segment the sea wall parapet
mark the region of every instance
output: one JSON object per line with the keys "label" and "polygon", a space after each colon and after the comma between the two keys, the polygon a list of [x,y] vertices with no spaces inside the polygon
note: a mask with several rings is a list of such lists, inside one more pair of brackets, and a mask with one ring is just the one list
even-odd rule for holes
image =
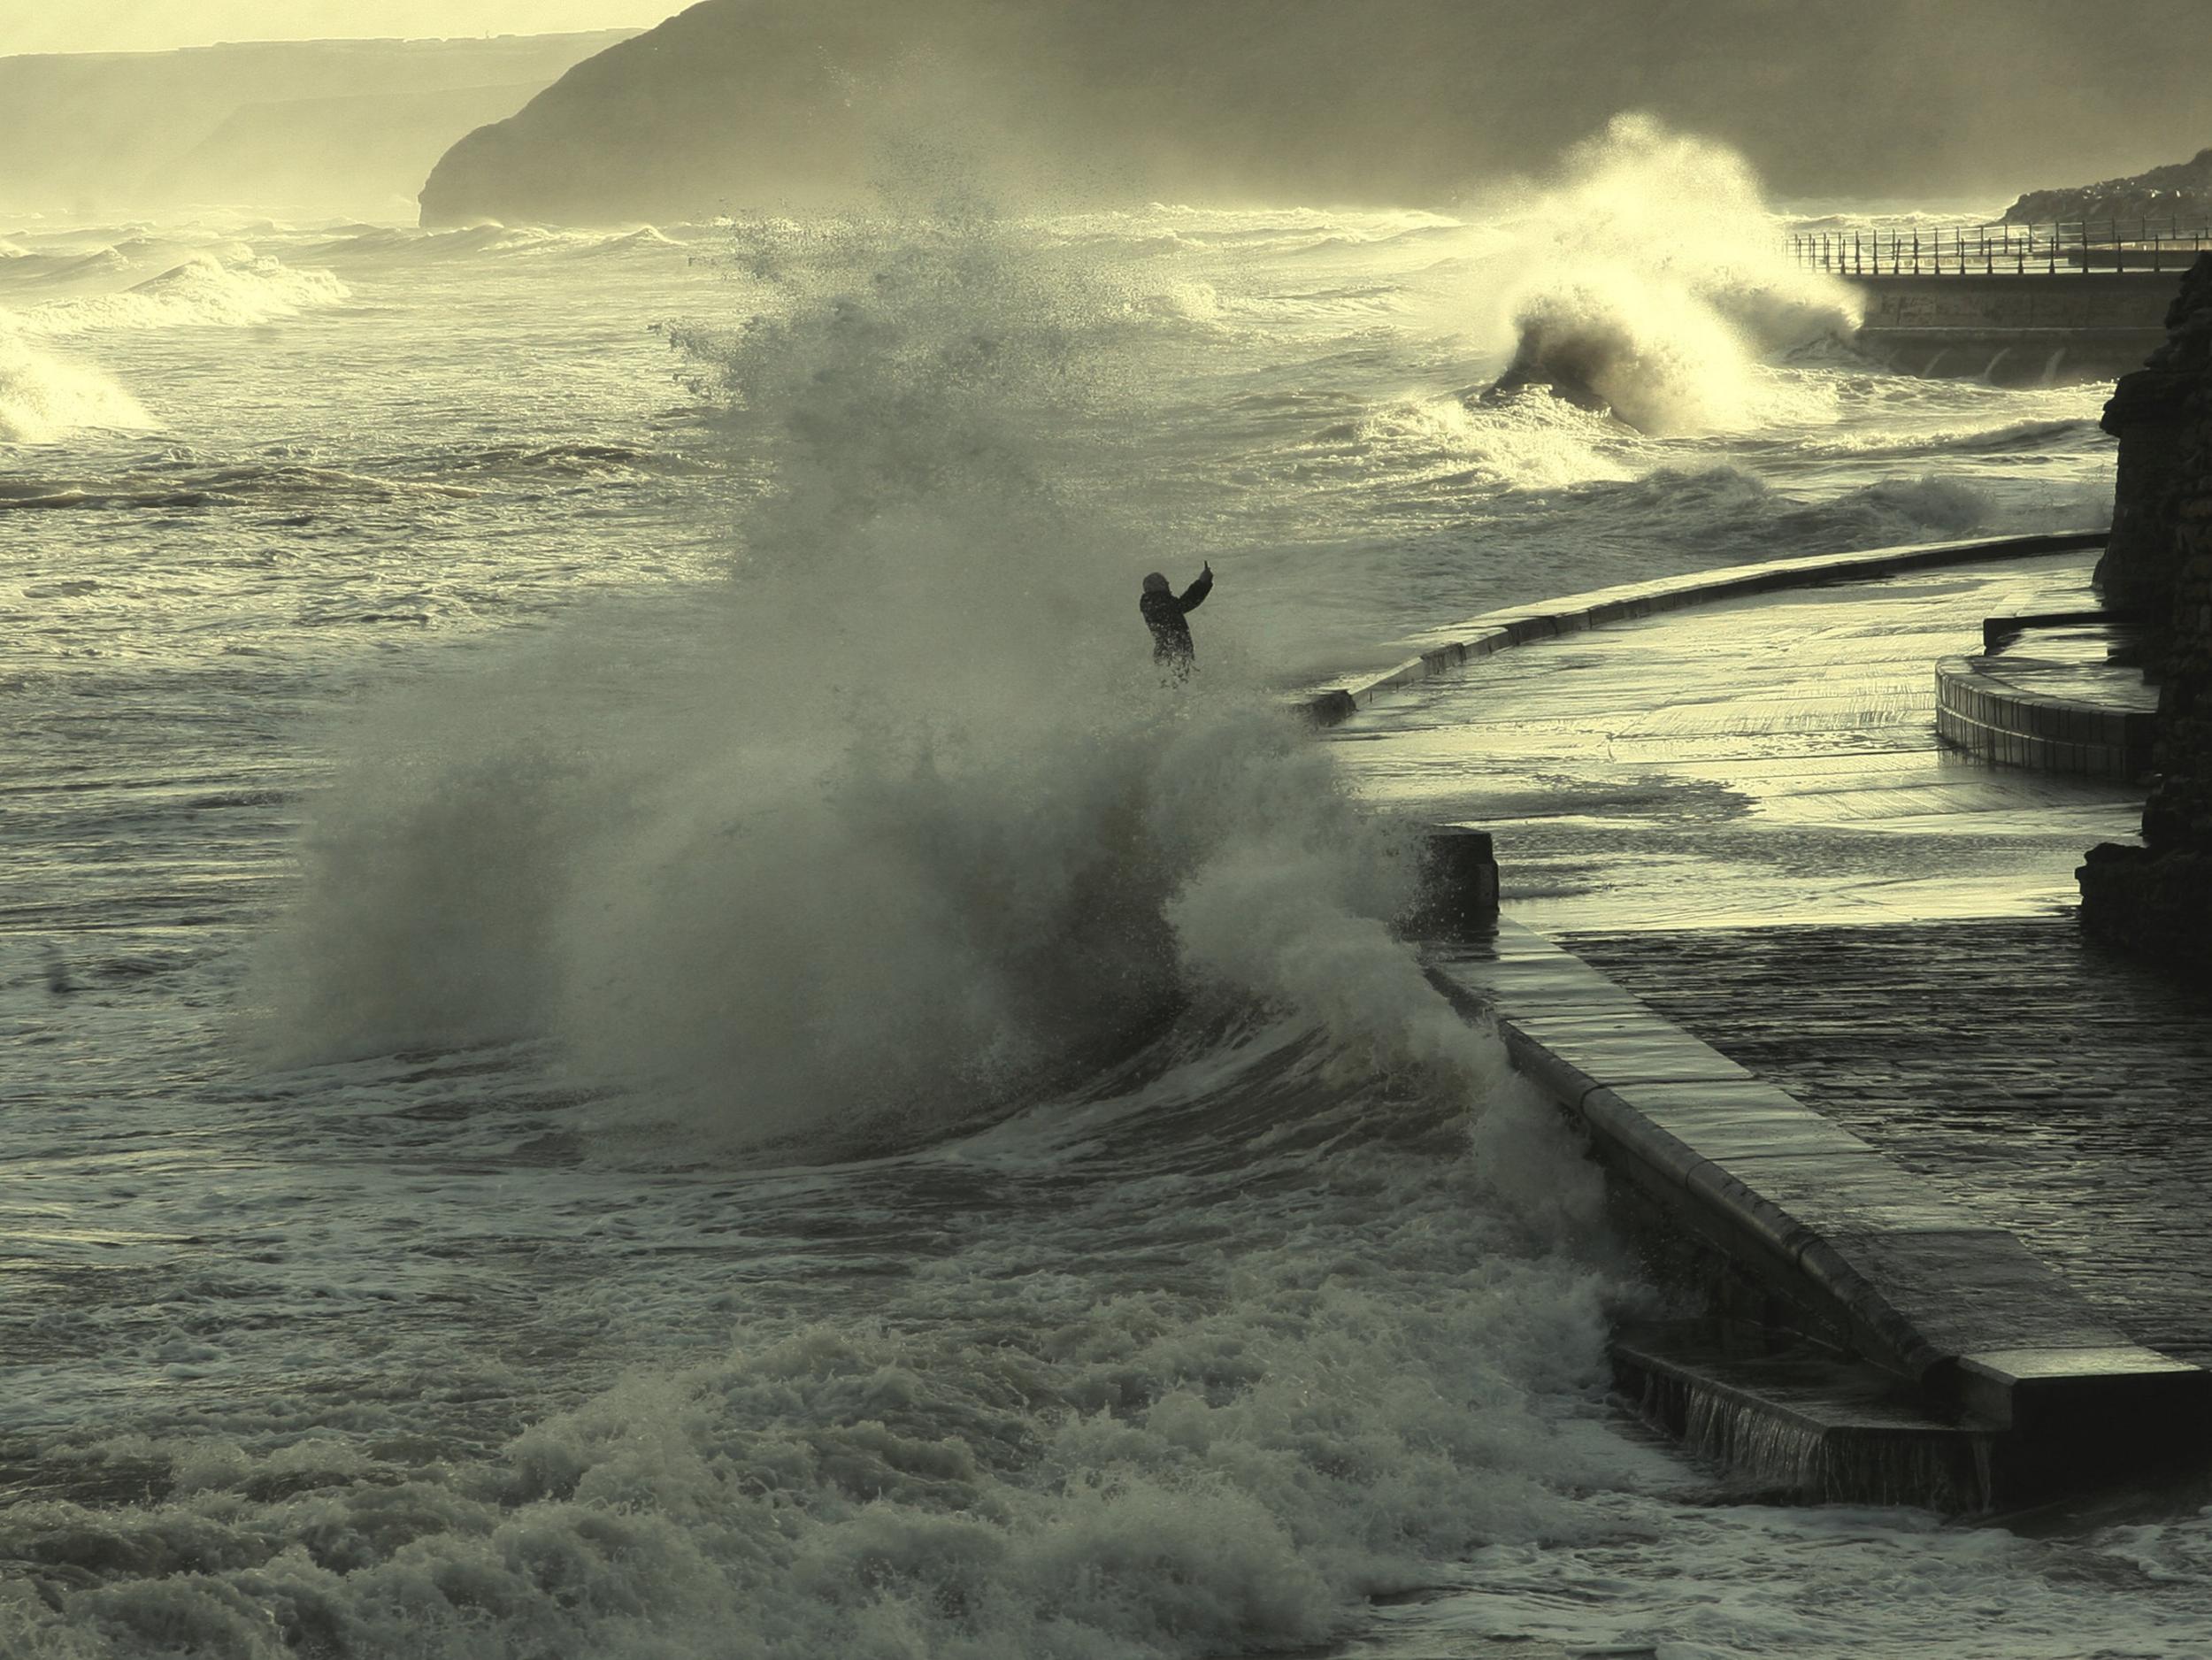
{"label": "sea wall parapet", "polygon": [[1437,943],[1428,952],[1431,972],[1455,1001],[1486,1011],[1519,1068],[1580,1125],[1615,1183],[1790,1313],[1797,1330],[1831,1349],[1839,1364],[1866,1363],[1909,1389],[1926,1418],[1910,1433],[1924,1441],[1932,1424],[1970,1437],[1983,1477],[1970,1506],[2016,1502],[2107,1475],[2201,1438],[2212,1403],[2212,1374],[2133,1342],[2005,1229],[1893,1162],[1886,1154],[1668,1021],[1572,954],[1508,921],[1489,940]]}
{"label": "sea wall parapet", "polygon": [[2014,385],[2108,378],[2139,363],[2163,338],[2162,319],[2177,273],[2145,271],[1854,275],[1845,278],[1862,296],[1867,309],[1855,341],[1860,350],[1893,369],[1916,375],[1982,378]]}
{"label": "sea wall parapet", "polygon": [[2036,534],[1901,545],[1878,549],[1816,554],[1683,574],[1569,596],[1532,607],[1505,609],[1479,615],[1447,632],[1458,635],[1379,673],[1302,696],[1298,706],[1314,725],[1335,726],[1381,696],[1418,685],[1510,647],[1680,608],[1844,579],[1868,580],[1917,569],[2101,548],[2108,535],[2102,530],[2078,530]]}

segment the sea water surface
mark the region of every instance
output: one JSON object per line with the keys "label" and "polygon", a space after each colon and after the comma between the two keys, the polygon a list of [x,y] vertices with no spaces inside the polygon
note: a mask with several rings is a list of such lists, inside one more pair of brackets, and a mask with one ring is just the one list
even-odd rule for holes
{"label": "sea water surface", "polygon": [[[2212,1525],[2172,1504],[2007,1530],[1913,1512],[1752,1504],[1639,1431],[1605,1396],[1605,1322],[1649,1298],[1602,1227],[1593,1173],[1486,1037],[1440,1004],[1386,925],[1405,897],[1401,840],[1279,712],[1281,688],[1397,657],[1406,636],[1502,603],[1753,557],[2099,520],[2111,489],[2099,387],[2015,390],[1893,377],[1838,344],[1848,301],[1772,258],[1777,224],[1710,151],[1630,131],[1542,197],[1458,219],[1287,209],[1021,217],[933,200],[854,219],[574,232],[319,224],[224,214],[122,226],[19,217],[0,228],[0,1098],[1,1654],[65,1656],[1481,1655],[1509,1637],[1698,1656],[2199,1654],[2212,1629]],[[1212,560],[1195,681],[1159,684],[1134,606],[1147,570],[1185,583]],[[1632,419],[1488,383],[1531,351]],[[1706,257],[1640,233],[1689,202],[1711,216]]]}

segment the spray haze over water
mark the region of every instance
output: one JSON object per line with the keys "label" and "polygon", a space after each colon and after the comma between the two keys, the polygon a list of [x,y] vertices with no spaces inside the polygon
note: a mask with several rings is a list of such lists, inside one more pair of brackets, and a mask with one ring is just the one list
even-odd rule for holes
{"label": "spray haze over water", "polygon": [[[1062,1656],[1178,1655],[1324,1640],[1358,1594],[1414,1583],[1428,1554],[1565,1520],[1547,1482],[1607,1443],[1579,1394],[1597,1354],[1595,1276],[1540,1242],[1570,1218],[1589,1226],[1595,1194],[1544,1111],[1508,1084],[1499,1047],[1448,1010],[1383,923],[1407,901],[1410,862],[1228,653],[1194,687],[1165,685],[1083,601],[1100,565],[1141,567],[1153,550],[1114,539],[1095,492],[1075,511],[1029,441],[1094,352],[1156,322],[988,224],[910,220],[833,228],[742,328],[683,342],[734,403],[720,436],[765,459],[768,483],[726,581],[670,602],[580,612],[551,636],[430,678],[361,730],[357,759],[317,805],[305,891],[272,968],[274,1031],[319,1056],[550,1034],[605,1091],[578,1121],[615,1131],[649,1119],[687,1162],[735,1140],[815,1158],[853,1134],[914,1149],[837,1200],[941,1218],[918,1235],[887,1214],[875,1245],[909,1290],[887,1305],[863,1279],[741,1318],[726,1356],[639,1372],[444,1477],[356,1454],[265,1456],[232,1441],[132,1448],[174,1465],[174,1487],[116,1546],[171,1552],[212,1527],[248,1564],[112,1595],[75,1615],[243,1653],[335,1630],[352,1652]],[[712,1190],[687,1182],[678,1210],[804,1239],[835,1172]],[[1331,1148],[1329,1195],[1279,1213],[1319,1147]],[[272,1556],[247,1541],[315,1536]]]}
{"label": "spray haze over water", "polygon": [[[588,619],[485,682],[435,688],[395,723],[407,736],[324,810],[300,934],[279,979],[300,995],[275,1020],[287,1042],[356,1049],[558,1032],[588,1067],[672,1090],[739,1139],[975,1110],[1141,1034],[1176,1007],[1178,970],[1345,1022],[1340,1040],[1394,1059],[1452,1064],[1476,1080],[1502,1070],[1427,987],[1384,923],[1409,900],[1412,865],[1234,660],[1213,665],[1201,692],[1161,683],[1092,599],[1101,573],[1155,557],[1103,500],[1069,501],[1037,434],[1129,330],[1149,327],[1144,313],[987,223],[908,219],[812,230],[803,281],[766,282],[760,311],[732,334],[686,334],[681,343],[735,402],[726,437],[766,460],[772,482],[725,589],[685,596],[685,615]],[[1336,982],[1382,975],[1381,995]],[[786,259],[755,251],[750,280]]]}
{"label": "spray haze over water", "polygon": [[[918,211],[614,233],[224,225],[12,229],[0,282],[31,349],[90,364],[159,431],[94,420],[13,444],[0,541],[28,626],[0,640],[26,788],[0,830],[31,875],[12,914],[57,949],[0,958],[0,1011],[28,1054],[11,1224],[37,1264],[12,1303],[0,1653],[62,1656],[1112,1657],[1248,1654],[1342,1643],[1411,1656],[1517,1637],[1676,1643],[1686,1653],[2055,1653],[2115,1629],[2147,1654],[2205,1603],[2207,1533],[2185,1518],[2036,1544],[1911,1515],[1744,1508],[1616,1418],[1603,1397],[1606,1318],[1647,1295],[1614,1254],[1579,1151],[1393,935],[1414,872],[1408,835],[1279,712],[1287,681],[1402,651],[1395,636],[1503,603],[1772,551],[2034,521],[2109,490],[2091,393],[1911,383],[1816,348],[1826,302],[1751,259],[1756,190],[1706,146],[1629,122],[1495,217],[1189,207],[999,218],[962,199]],[[1486,400],[1538,314],[1601,344],[1607,411],[1528,390]],[[1219,570],[1191,684],[1161,684],[1135,607],[1140,576]],[[1672,192],[1738,227],[1742,260],[1655,270],[1654,227],[1606,204]],[[1555,237],[1573,194],[1621,226],[1587,251]]]}

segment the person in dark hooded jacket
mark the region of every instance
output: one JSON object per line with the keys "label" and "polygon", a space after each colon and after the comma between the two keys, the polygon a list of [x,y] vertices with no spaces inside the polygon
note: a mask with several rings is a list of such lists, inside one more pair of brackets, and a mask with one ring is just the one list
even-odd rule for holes
{"label": "person in dark hooded jacket", "polygon": [[1155,572],[1143,578],[1141,612],[1153,636],[1155,661],[1170,667],[1179,679],[1194,668],[1194,649],[1186,615],[1204,602],[1215,580],[1208,561],[1198,579],[1179,596],[1172,592],[1166,575]]}

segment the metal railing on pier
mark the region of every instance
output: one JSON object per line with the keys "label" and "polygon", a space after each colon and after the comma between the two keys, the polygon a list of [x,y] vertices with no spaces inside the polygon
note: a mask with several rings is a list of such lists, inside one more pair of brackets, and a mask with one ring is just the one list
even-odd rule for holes
{"label": "metal railing on pier", "polygon": [[2093,272],[2179,272],[2212,244],[2212,227],[2185,228],[2177,221],[2115,219],[2035,224],[2008,223],[1897,230],[1867,229],[1799,232],[1788,238],[1791,253],[1799,264],[1841,276],[2087,273]]}

